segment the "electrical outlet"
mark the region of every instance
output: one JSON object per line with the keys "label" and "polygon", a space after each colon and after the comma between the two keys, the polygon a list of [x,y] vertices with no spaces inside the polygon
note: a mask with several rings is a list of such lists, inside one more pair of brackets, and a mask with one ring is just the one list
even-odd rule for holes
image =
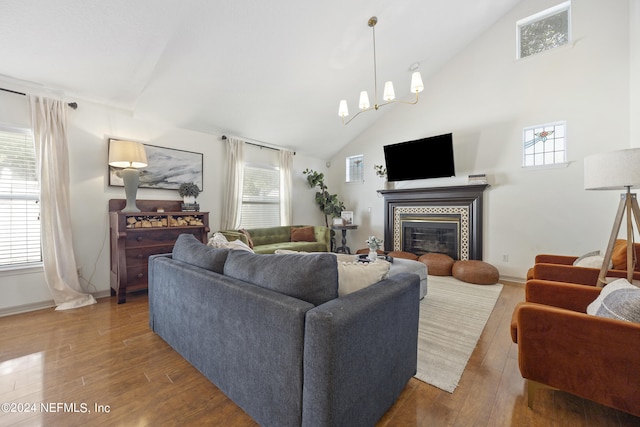
{"label": "electrical outlet", "polygon": [[503,254],[502,257],[502,261],[505,262],[509,262],[509,255],[507,254]]}

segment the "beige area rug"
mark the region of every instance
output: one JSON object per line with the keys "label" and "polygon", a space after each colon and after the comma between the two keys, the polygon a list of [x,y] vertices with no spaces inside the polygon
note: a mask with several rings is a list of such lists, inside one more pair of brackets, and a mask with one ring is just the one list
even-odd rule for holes
{"label": "beige area rug", "polygon": [[463,282],[451,277],[433,276],[429,275],[427,283],[428,289],[427,294],[420,304],[420,313],[418,343],[418,362],[416,378],[448,392],[453,393],[498,298],[502,289],[502,284],[488,285],[476,285]]}

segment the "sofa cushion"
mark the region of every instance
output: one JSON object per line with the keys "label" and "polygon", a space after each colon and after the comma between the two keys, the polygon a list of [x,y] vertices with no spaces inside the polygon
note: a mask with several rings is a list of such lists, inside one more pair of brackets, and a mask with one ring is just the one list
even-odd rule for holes
{"label": "sofa cushion", "polygon": [[230,251],[224,266],[224,274],[231,277],[241,280],[297,298],[315,305],[320,305],[338,296],[338,277],[337,264],[334,256],[328,253],[318,254],[308,254],[274,255],[254,254],[242,251]]}
{"label": "sofa cushion", "polygon": [[178,236],[173,248],[172,258],[192,265],[219,273],[223,273],[224,265],[230,249],[209,247],[201,242],[192,234],[182,234]]}
{"label": "sofa cushion", "polygon": [[316,240],[313,226],[308,226],[304,227],[291,227],[291,234],[290,238],[291,242],[315,242]]}
{"label": "sofa cushion", "polygon": [[378,260],[366,263],[360,262],[351,262],[337,261],[339,282],[338,291],[339,297],[362,289],[389,277],[390,263],[383,260]]}

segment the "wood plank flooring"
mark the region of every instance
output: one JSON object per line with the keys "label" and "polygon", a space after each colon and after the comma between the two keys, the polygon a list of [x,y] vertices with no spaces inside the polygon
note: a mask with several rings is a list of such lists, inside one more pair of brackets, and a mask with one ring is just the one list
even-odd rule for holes
{"label": "wood plank flooring", "polygon": [[[98,304],[70,311],[56,312],[51,309],[0,318],[0,405],[0,426],[85,426],[89,425],[124,426],[194,425],[203,426],[255,426],[255,422],[163,341],[148,329],[147,295],[143,293],[128,296],[126,304],[118,305],[115,298],[100,299]],[[415,426],[640,426],[640,419],[562,392],[544,389],[537,392],[533,409],[528,409],[525,383],[518,370],[516,345],[511,342],[509,331],[511,314],[516,303],[524,299],[523,285],[505,283],[502,293],[455,392],[450,394],[415,379],[411,380],[396,403],[378,423],[380,427]]]}

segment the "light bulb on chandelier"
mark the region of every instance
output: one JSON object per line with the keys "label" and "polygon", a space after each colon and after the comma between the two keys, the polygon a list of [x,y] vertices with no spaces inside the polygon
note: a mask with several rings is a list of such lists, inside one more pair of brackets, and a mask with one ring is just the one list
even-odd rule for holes
{"label": "light bulb on chandelier", "polygon": [[395,100],[395,93],[392,81],[387,81],[384,86],[383,99],[384,103],[378,104],[377,97],[377,69],[375,39],[375,26],[377,23],[377,17],[373,16],[368,21],[368,26],[372,28],[373,36],[374,81],[374,103],[371,107],[367,91],[362,91],[360,94],[359,105],[360,111],[353,116],[352,118],[345,122],[345,118],[349,113],[346,99],[340,100],[338,114],[342,119],[343,124],[348,124],[362,112],[379,109],[381,107],[395,102],[407,104],[417,104],[418,100],[418,93],[424,91],[424,85],[419,71],[416,71],[418,64],[413,64],[411,68],[412,72],[410,92],[415,93],[415,100],[411,101],[407,101]]}

